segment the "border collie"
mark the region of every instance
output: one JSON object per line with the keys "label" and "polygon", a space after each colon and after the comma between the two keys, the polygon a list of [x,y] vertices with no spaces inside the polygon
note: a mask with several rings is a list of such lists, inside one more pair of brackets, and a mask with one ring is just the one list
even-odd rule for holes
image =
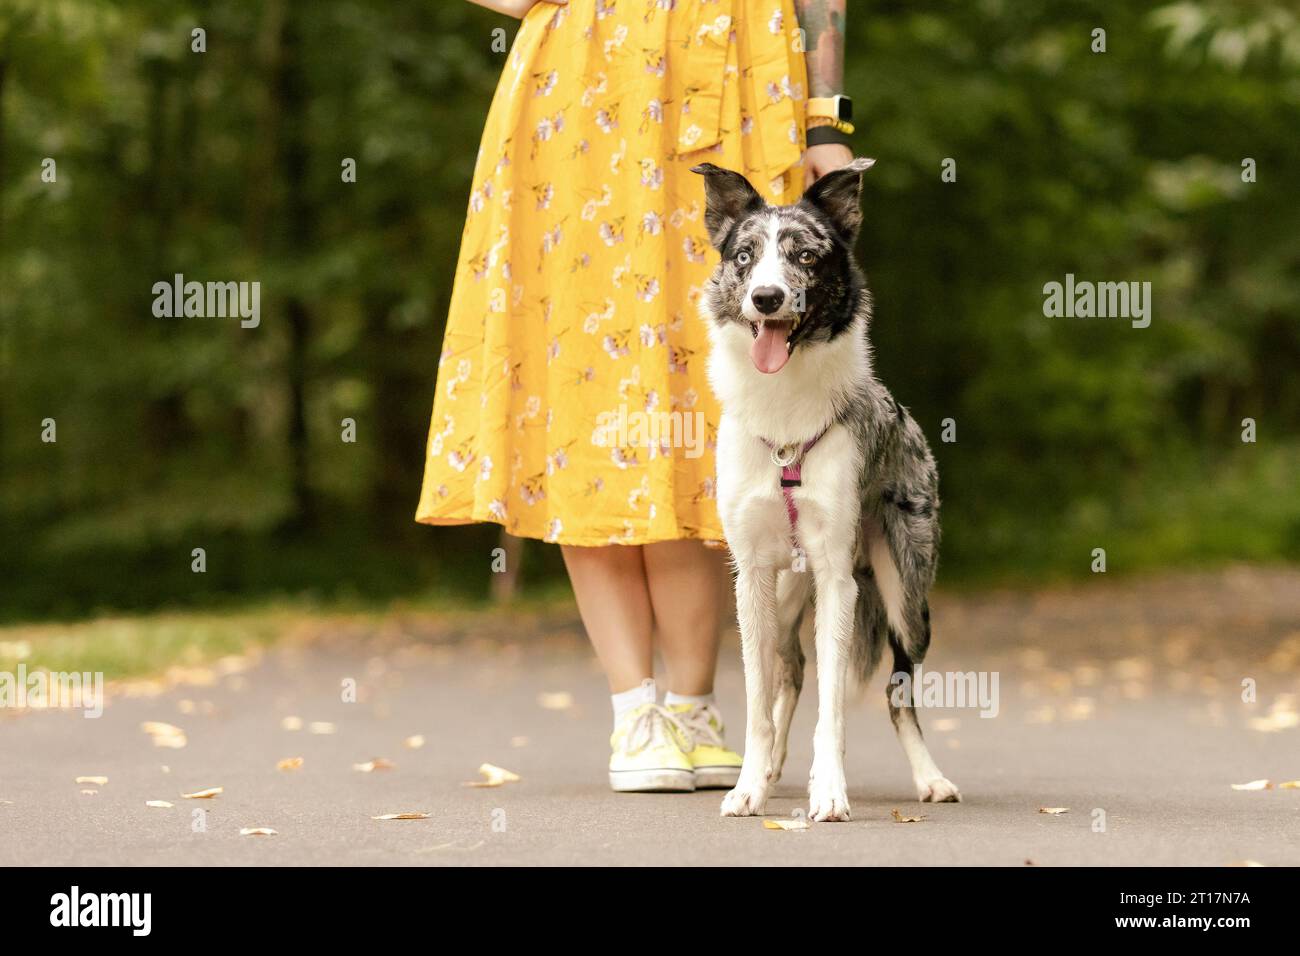
{"label": "border collie", "polygon": [[706,178],[706,229],[721,258],[702,295],[701,312],[710,325],[709,379],[722,405],[717,452],[718,506],[733,561],[747,695],[747,725],[743,767],[737,784],[722,801],[723,816],[759,815],[785,761],[790,721],[802,686],[804,661],[798,632],[805,611],[813,607],[819,706],[809,787],[809,816],[818,822],[850,818],[844,770],[846,692],[851,676],[862,682],[871,676],[887,643],[892,652],[894,677],[886,688],[891,717],[922,801],[960,801],[959,791],[937,768],[923,740],[911,696],[911,675],[931,641],[927,596],[935,575],[939,534],[936,466],[920,427],[874,376],[868,330],[872,301],[852,252],[861,222],[861,174],[875,162],[862,158],[817,180],[796,205],[768,205],[742,174],[705,163],[692,168]]}

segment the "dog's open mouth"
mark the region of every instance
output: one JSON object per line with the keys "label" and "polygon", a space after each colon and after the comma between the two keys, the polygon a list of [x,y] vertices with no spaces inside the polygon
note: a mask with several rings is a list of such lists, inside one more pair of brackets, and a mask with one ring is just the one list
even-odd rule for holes
{"label": "dog's open mouth", "polygon": [[789,338],[794,327],[794,321],[788,320],[765,320],[761,323],[750,322],[751,331],[754,337],[754,342],[751,348],[751,358],[755,367],[762,373],[771,374],[780,370],[790,358]]}

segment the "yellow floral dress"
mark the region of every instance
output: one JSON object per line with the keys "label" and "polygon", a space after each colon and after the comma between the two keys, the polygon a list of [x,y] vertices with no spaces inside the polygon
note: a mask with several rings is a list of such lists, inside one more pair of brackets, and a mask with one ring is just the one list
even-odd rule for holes
{"label": "yellow floral dress", "polygon": [[706,380],[707,330],[696,310],[702,287],[718,258],[705,236],[703,180],[689,168],[704,160],[741,171],[773,202],[793,202],[801,190],[806,65],[792,0],[572,0],[562,7],[542,0],[522,20],[491,106],[476,164],[438,375],[417,521],[432,525],[495,520],[515,535],[574,545],[639,544],[682,538],[722,540],[714,493],[714,451],[719,409]]}

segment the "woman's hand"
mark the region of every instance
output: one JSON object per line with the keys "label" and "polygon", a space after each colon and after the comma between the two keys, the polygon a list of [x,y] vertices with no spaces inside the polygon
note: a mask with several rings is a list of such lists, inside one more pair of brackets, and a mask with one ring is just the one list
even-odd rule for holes
{"label": "woman's hand", "polygon": [[804,153],[805,190],[823,175],[848,165],[854,157],[848,146],[835,143],[826,143],[807,147]]}
{"label": "woman's hand", "polygon": [[568,0],[469,0],[475,4],[505,15],[522,19],[534,5],[540,2],[549,3],[555,5],[565,5]]}

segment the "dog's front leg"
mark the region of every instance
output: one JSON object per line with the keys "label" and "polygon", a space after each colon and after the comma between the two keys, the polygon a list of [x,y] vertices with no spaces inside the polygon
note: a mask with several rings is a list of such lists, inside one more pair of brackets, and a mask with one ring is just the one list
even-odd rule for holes
{"label": "dog's front leg", "polygon": [[809,785],[809,816],[816,821],[842,821],[851,818],[844,769],[845,740],[844,731],[844,707],[857,587],[848,562],[837,557],[816,563],[814,567],[815,604],[815,642],[817,657],[819,712],[814,738],[814,756]]}
{"label": "dog's front leg", "polygon": [[737,571],[736,586],[737,612],[741,638],[747,702],[746,742],[742,768],[736,787],[723,798],[721,809],[722,816],[745,816],[762,814],[771,783],[774,733],[773,714],[773,685],[775,669],[776,609],[775,604],[776,570],[756,568],[747,563],[741,563]]}

